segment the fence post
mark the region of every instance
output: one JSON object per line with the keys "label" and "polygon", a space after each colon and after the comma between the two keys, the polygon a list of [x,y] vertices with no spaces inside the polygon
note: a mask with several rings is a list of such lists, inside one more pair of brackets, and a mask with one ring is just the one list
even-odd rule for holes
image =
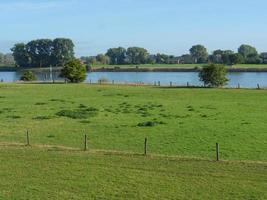
{"label": "fence post", "polygon": [[88,150],[87,149],[87,135],[85,133],[84,140],[84,151]]}
{"label": "fence post", "polygon": [[238,87],[236,88],[240,89],[240,83],[238,83]]}
{"label": "fence post", "polygon": [[172,87],[172,82],[170,82],[170,87]]}
{"label": "fence post", "polygon": [[219,145],[220,144],[216,143],[216,161],[219,161]]}
{"label": "fence post", "polygon": [[260,89],[260,85],[258,83],[257,85],[257,89]]}
{"label": "fence post", "polygon": [[29,131],[27,129],[26,134],[26,142],[27,146],[30,146],[29,135]]}
{"label": "fence post", "polygon": [[158,86],[160,86],[160,81],[158,81]]}
{"label": "fence post", "polygon": [[147,153],[147,138],[145,138],[144,145],[144,154],[146,157]]}
{"label": "fence post", "polygon": [[189,87],[189,82],[187,82],[187,87]]}

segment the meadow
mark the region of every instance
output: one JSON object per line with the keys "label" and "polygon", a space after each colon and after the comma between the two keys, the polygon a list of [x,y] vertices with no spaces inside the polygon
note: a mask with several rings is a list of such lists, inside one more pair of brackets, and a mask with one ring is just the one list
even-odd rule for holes
{"label": "meadow", "polygon": [[267,118],[267,95],[266,90],[209,89],[161,88],[144,86],[139,87],[79,84],[80,85],[64,84],[57,84],[53,85],[45,84],[0,84],[0,124],[1,128],[0,141],[9,142],[25,142],[25,132],[29,130],[31,142],[38,144],[61,145],[71,147],[82,147],[84,134],[88,134],[90,148],[99,149],[125,151],[143,153],[144,138],[148,137],[149,153],[172,155],[214,158],[215,142],[220,143],[222,158],[229,160],[267,160],[266,150],[267,132],[266,122]]}
{"label": "meadow", "polygon": [[[205,199],[266,199],[267,179],[267,125],[267,90],[231,89],[177,88],[142,86],[71,84],[0,84],[0,178],[0,199],[147,199]],[[220,162],[215,162],[215,142],[220,143]],[[148,155],[143,157],[145,137],[148,139]],[[88,137],[88,152],[83,151],[85,133]],[[26,130],[28,129],[31,147],[26,147]]]}

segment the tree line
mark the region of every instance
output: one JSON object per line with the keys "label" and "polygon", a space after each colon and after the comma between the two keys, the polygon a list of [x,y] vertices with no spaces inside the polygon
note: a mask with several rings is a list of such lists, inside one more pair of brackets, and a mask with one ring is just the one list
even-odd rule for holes
{"label": "tree line", "polygon": [[[243,44],[238,48],[237,52],[230,50],[224,50],[218,49],[209,54],[207,48],[202,45],[194,45],[189,49],[189,53],[179,56],[169,55],[160,53],[156,54],[150,54],[145,48],[137,47],[133,47],[125,48],[121,47],[108,49],[105,54],[99,54],[96,56],[81,57],[80,60],[89,66],[97,64],[108,65],[119,65],[130,64],[134,65],[145,64],[192,64],[211,63],[228,65],[239,64],[267,64],[267,53],[258,53],[255,47]],[[11,50],[12,54],[0,54],[0,65],[14,65],[14,63],[19,67],[39,67],[60,66],[64,66],[66,63],[74,58],[74,44],[71,39],[63,38],[57,38],[53,40],[47,39],[41,39],[33,40],[27,43],[28,44],[22,43],[15,44]]]}
{"label": "tree line", "polygon": [[267,64],[267,53],[258,53],[255,47],[248,45],[242,44],[238,49],[237,53],[231,50],[223,50],[219,49],[212,52],[210,55],[204,45],[195,45],[190,48],[189,53],[181,56],[177,56],[164,54],[159,53],[154,55],[149,54],[148,50],[140,47],[130,47],[126,49],[122,47],[115,48],[111,48],[107,50],[106,54],[100,54],[96,56],[82,57],[81,56],[81,60],[85,63],[90,65],[99,64],[121,65],[126,64],[193,64],[210,63],[230,65],[237,64]]}
{"label": "tree line", "polygon": [[39,67],[58,66],[62,66],[66,63],[74,58],[74,45],[72,40],[64,38],[57,38],[53,40],[47,39],[40,39],[31,41],[26,44],[22,43],[15,44],[11,50],[17,67]]}
{"label": "tree line", "polygon": [[15,61],[13,55],[11,53],[3,54],[5,53],[0,53],[0,66],[13,66],[15,65]]}

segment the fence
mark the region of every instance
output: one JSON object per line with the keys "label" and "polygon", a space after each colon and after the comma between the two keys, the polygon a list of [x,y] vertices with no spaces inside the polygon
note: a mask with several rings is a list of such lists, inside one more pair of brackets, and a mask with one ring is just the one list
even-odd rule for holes
{"label": "fence", "polygon": [[[73,148],[65,146],[59,145],[61,146],[54,145],[50,145],[50,147],[60,147],[64,149],[77,149],[81,151],[86,151],[95,150],[89,146],[90,141],[87,134],[84,134],[84,137],[80,140],[80,144],[77,145],[81,147],[79,148]],[[143,141],[143,146],[140,146],[140,149],[143,148],[143,153],[136,153],[132,152],[132,154],[137,154],[142,155],[146,157],[147,156],[152,155],[169,156],[169,155],[157,154],[153,154],[153,151],[150,155],[149,148],[149,138],[147,137],[145,137]],[[29,131],[27,129],[25,136],[25,147],[30,147],[35,145],[39,146],[43,145],[44,146],[49,147],[49,145],[36,143],[33,143],[31,140]],[[220,161],[220,152],[219,143],[215,143],[214,148],[215,153],[214,158],[215,161]],[[116,151],[119,152],[129,153],[131,151]],[[104,150],[103,148],[103,151],[108,151],[115,152],[112,150]],[[170,155],[172,156],[180,156],[178,155]],[[19,143],[13,143],[16,144],[21,144]],[[197,157],[200,159],[201,159],[201,157]]]}

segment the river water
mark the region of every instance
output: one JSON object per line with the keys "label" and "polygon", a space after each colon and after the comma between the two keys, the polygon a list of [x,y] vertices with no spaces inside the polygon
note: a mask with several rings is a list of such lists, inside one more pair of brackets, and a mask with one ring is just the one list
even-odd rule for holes
{"label": "river water", "polygon": [[[91,73],[87,73],[87,77],[85,82],[89,82],[96,83],[100,79],[105,79],[111,82],[113,81],[116,83],[136,83],[153,84],[160,81],[161,85],[169,85],[171,81],[173,85],[180,86],[186,85],[188,81],[189,85],[200,86],[204,84],[199,81],[198,72],[93,72]],[[258,83],[262,87],[267,87],[267,72],[231,72],[227,74],[230,80],[227,86],[230,87],[236,87],[240,83],[240,87],[249,88],[256,88]],[[0,80],[3,82],[15,82],[19,80],[21,75],[20,72],[0,72]],[[37,76],[39,81],[50,81],[50,73],[38,73]],[[54,79],[59,80],[57,72],[53,74]]]}

